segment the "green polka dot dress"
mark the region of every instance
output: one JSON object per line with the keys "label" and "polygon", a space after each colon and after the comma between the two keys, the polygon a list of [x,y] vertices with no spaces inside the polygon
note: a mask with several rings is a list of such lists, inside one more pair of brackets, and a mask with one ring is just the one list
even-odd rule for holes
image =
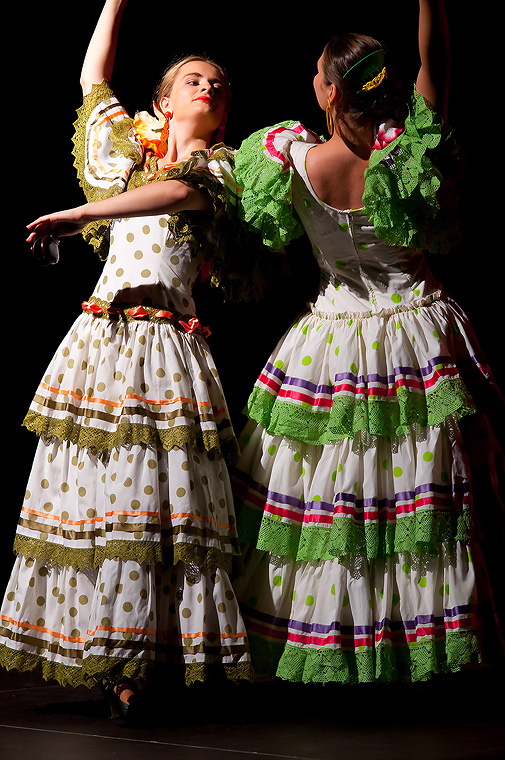
{"label": "green polka dot dress", "polygon": [[[433,278],[422,251],[390,245],[378,238],[365,209],[335,210],[316,196],[306,172],[306,157],[317,141],[294,122],[254,134],[237,155],[238,179],[243,186],[243,215],[261,228],[262,181],[270,197],[280,196],[278,218],[283,220],[292,203],[308,237],[322,273],[320,289],[314,301],[280,340],[256,381],[247,406],[249,421],[242,437],[242,452],[234,477],[239,513],[239,535],[247,550],[246,571],[236,585],[249,633],[254,661],[258,668],[292,681],[357,683],[403,679],[424,680],[480,660],[479,638],[478,577],[474,569],[473,510],[486,508],[489,501],[475,492],[469,468],[474,466],[469,445],[479,437],[464,438],[461,423],[481,419],[473,393],[482,383],[491,395],[495,386],[466,315]],[[273,202],[264,215],[277,216]]]}
{"label": "green polka dot dress", "polygon": [[[219,379],[190,292],[203,260],[201,239],[211,233],[210,227],[180,229],[184,221],[164,215],[116,221],[110,228],[110,251],[98,284],[56,352],[36,392],[24,424],[40,436],[15,537],[16,561],[1,609],[0,662],[5,668],[33,669],[64,684],[91,686],[106,675],[147,676],[153,668],[168,666],[185,669],[187,683],[204,679],[217,668],[232,680],[252,678],[247,634],[230,579],[239,562],[239,546],[227,462],[237,447]],[[76,144],[89,153],[82,159],[81,178],[89,197],[130,187],[144,170],[139,161],[138,146],[127,137],[131,123],[109,89],[103,84],[88,97],[77,124]],[[219,196],[223,173],[228,167],[227,152],[219,149],[200,152],[188,161],[168,171]],[[96,229],[89,233],[98,239],[104,230]]]}

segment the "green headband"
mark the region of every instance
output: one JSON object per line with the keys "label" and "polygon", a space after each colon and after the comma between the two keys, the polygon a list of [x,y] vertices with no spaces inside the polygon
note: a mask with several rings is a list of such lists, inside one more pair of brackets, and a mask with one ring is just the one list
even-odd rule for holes
{"label": "green headband", "polygon": [[367,85],[376,86],[381,83],[372,84],[373,81],[384,73],[380,81],[386,76],[384,59],[385,55],[384,49],[379,49],[365,56],[352,66],[348,70],[342,77],[345,78],[350,75],[349,80],[353,82],[356,86],[362,85],[362,89],[367,88]]}

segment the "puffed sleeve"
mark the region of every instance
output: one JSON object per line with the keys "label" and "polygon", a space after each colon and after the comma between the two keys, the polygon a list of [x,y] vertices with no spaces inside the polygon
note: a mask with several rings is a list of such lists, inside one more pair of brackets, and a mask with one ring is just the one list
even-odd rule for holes
{"label": "puffed sleeve", "polygon": [[275,251],[279,250],[292,240],[302,235],[304,231],[302,224],[293,207],[292,194],[292,183],[293,169],[290,156],[290,148],[294,141],[320,142],[319,137],[298,122],[286,121],[271,127],[258,130],[245,140],[236,153],[234,178],[235,182],[234,195],[232,202],[236,204],[237,215],[247,226],[249,230],[260,234],[264,245]]}
{"label": "puffed sleeve", "polygon": [[365,191],[363,197],[363,205],[374,226],[377,236],[389,244],[429,250],[434,253],[444,253],[460,242],[458,217],[454,202],[456,195],[454,188],[458,180],[458,150],[453,136],[439,115],[429,107],[422,97],[414,90],[404,128],[398,131],[398,136],[383,147],[372,151],[368,168],[365,173]]}
{"label": "puffed sleeve", "polygon": [[[73,153],[79,181],[88,202],[99,200],[117,195],[127,189],[133,167],[142,162],[143,150],[132,134],[133,121],[116,98],[108,83],[104,81],[99,85],[94,85],[91,91],[84,99],[83,105],[77,110],[77,119],[74,124]],[[103,220],[88,225],[83,232],[84,239],[92,245],[102,257],[109,221]]]}

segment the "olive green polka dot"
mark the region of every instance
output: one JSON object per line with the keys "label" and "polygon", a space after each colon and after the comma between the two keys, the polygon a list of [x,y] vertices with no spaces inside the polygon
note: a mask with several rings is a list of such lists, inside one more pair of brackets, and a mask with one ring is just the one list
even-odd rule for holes
{"label": "olive green polka dot", "polygon": [[191,610],[188,608],[184,608],[181,613],[183,618],[187,618],[191,617]]}

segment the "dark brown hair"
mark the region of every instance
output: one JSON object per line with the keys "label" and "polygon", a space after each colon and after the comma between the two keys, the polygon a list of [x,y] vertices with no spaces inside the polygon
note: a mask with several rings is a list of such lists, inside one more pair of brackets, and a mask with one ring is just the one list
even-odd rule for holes
{"label": "dark brown hair", "polygon": [[[381,43],[372,37],[353,33],[345,33],[333,37],[324,48],[322,60],[322,67],[325,83],[335,85],[339,94],[336,112],[337,119],[345,120],[347,116],[359,124],[372,118],[378,123],[388,116],[402,117],[405,109],[405,96],[402,85],[395,76],[393,65],[387,51]],[[367,56],[379,50],[384,50],[387,75],[376,88],[365,90],[361,89],[363,82],[357,83],[354,76],[345,76],[349,70]]]}

